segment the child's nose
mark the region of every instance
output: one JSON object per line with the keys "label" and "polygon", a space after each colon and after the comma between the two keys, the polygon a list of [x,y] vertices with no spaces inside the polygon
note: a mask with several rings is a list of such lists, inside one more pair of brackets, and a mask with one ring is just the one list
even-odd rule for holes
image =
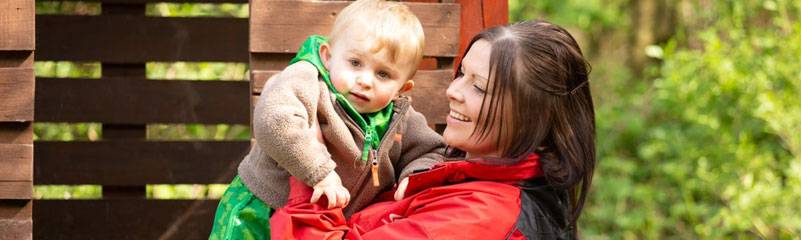
{"label": "child's nose", "polygon": [[374,80],[374,76],[372,74],[368,73],[363,73],[357,80],[357,82],[360,86],[369,88],[370,87],[371,87]]}

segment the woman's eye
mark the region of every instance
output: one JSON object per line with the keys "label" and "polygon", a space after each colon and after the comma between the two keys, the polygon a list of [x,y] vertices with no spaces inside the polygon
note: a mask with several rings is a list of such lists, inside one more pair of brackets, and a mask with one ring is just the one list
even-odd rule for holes
{"label": "woman's eye", "polygon": [[388,72],[384,71],[380,71],[376,74],[381,78],[389,78],[389,76],[390,76]]}
{"label": "woman's eye", "polygon": [[354,67],[359,67],[361,65],[359,60],[349,60],[350,64]]}
{"label": "woman's eye", "polygon": [[486,94],[486,90],[480,87],[479,85],[475,84],[473,86],[476,91],[482,94]]}
{"label": "woman's eye", "polygon": [[458,78],[464,75],[462,71],[461,70],[457,70],[456,73],[455,79],[456,78]]}

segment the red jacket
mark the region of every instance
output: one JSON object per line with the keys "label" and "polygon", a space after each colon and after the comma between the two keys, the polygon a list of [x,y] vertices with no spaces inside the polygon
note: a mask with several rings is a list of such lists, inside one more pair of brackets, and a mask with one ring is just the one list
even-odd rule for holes
{"label": "red jacket", "polygon": [[509,165],[489,165],[473,161],[454,161],[441,163],[422,173],[411,175],[405,200],[397,201],[391,200],[392,192],[384,193],[378,202],[355,214],[349,220],[345,219],[340,208],[328,210],[325,203],[309,204],[312,189],[299,181],[292,179],[289,203],[275,213],[271,219],[271,239],[506,239],[573,238],[573,229],[567,229],[568,204],[566,192],[554,190],[545,183],[536,155],[532,154],[520,162]]}

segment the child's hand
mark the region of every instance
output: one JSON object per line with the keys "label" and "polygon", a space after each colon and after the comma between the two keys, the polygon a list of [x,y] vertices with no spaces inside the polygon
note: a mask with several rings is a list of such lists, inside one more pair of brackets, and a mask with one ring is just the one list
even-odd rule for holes
{"label": "child's hand", "polygon": [[398,185],[397,189],[394,195],[394,199],[397,201],[399,201],[403,199],[405,197],[404,194],[408,185],[408,177],[407,177],[403,179],[402,179]]}
{"label": "child's hand", "polygon": [[325,178],[316,184],[313,188],[314,190],[311,199],[310,203],[316,203],[324,193],[327,196],[329,209],[336,207],[343,207],[348,204],[350,199],[350,195],[347,189],[342,186],[340,177],[332,170]]}

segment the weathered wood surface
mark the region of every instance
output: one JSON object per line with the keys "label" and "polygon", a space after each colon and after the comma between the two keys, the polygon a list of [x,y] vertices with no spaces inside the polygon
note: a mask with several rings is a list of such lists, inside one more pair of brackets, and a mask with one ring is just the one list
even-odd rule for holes
{"label": "weathered wood surface", "polygon": [[147,80],[143,78],[74,79],[38,78],[36,89],[35,111],[37,121],[48,122],[97,122],[123,124],[167,123],[246,124],[250,122],[248,115],[249,83],[244,81],[189,81],[167,80]]}
{"label": "weathered wood surface", "polygon": [[[338,13],[350,2],[332,1],[328,2],[292,1],[254,1],[251,5],[251,13],[257,13],[257,18],[251,18],[250,29],[251,33],[250,52],[271,52],[276,53],[295,52],[309,35],[328,35]],[[406,3],[420,20],[425,32],[426,40],[424,55],[429,56],[448,56],[453,57],[458,54],[459,10],[459,4],[427,3]]]}
{"label": "weathered wood surface", "polygon": [[34,50],[35,45],[34,36],[34,16],[35,8],[34,1],[28,0],[3,0],[0,6],[0,51],[5,50]]}
{"label": "weathered wood surface", "polygon": [[35,200],[35,208],[33,209],[34,231],[33,235],[38,239],[208,239],[218,200],[121,200]]}
{"label": "weathered wood surface", "polygon": [[151,61],[214,61],[247,62],[248,20],[243,18],[223,18],[201,17],[184,18],[174,17],[153,17],[126,15],[104,16],[83,16],[39,15],[36,22],[37,48],[37,61],[101,61],[105,63],[139,63]]}
{"label": "weathered wood surface", "polygon": [[0,68],[0,122],[10,122],[33,121],[34,115],[34,73],[33,68]]}
{"label": "weathered wood surface", "polygon": [[155,141],[133,140],[114,140],[97,142],[75,141],[71,142],[37,141],[35,147],[36,164],[34,168],[34,179],[37,184],[90,184],[124,186],[130,186],[152,184],[201,184],[230,183],[236,172],[237,165],[247,153],[250,145],[250,141]]}

